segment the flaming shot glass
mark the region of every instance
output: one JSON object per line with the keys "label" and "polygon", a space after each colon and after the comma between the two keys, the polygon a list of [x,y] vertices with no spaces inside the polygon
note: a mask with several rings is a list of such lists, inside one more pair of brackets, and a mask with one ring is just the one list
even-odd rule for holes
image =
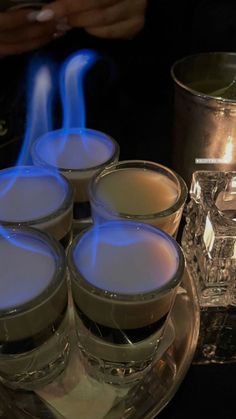
{"label": "flaming shot glass", "polygon": [[0,170],[0,225],[6,226],[30,226],[47,232],[51,234],[66,248],[71,241],[72,231],[73,201],[73,192],[70,183],[60,174],[50,170],[33,166],[19,166]]}
{"label": "flaming shot glass", "polygon": [[90,211],[90,205],[88,195],[88,185],[91,178],[94,174],[118,160],[119,156],[119,147],[116,141],[107,135],[101,132],[89,129],[71,128],[67,130],[57,130],[50,132],[39,138],[34,142],[31,152],[33,161],[35,165],[56,168],[70,181],[74,188],[74,230],[80,230],[91,224]]}
{"label": "flaming shot glass", "polygon": [[89,193],[92,212],[92,217],[95,223],[101,223],[107,220],[118,219],[134,220],[147,223],[160,228],[169,234],[176,237],[183,209],[187,196],[187,188],[182,178],[168,168],[154,162],[137,160],[129,161],[121,161],[113,164],[93,177],[89,189]]}
{"label": "flaming shot glass", "polygon": [[66,273],[65,253],[61,245],[57,241],[47,234],[31,228],[8,228],[4,230],[1,226],[0,234],[0,264],[1,268],[0,285],[0,379],[4,384],[13,388],[31,390],[46,384],[54,379],[66,366],[70,348],[68,330],[68,297]]}
{"label": "flaming shot glass", "polygon": [[132,221],[119,221],[115,220],[99,225],[93,226],[79,234],[74,240],[68,254],[68,264],[71,278],[73,299],[75,310],[75,322],[79,346],[88,372],[97,379],[116,384],[128,384],[140,379],[151,367],[160,344],[168,321],[170,311],[175,298],[176,292],[184,271],[184,259],[181,249],[173,238],[161,230],[149,225]]}

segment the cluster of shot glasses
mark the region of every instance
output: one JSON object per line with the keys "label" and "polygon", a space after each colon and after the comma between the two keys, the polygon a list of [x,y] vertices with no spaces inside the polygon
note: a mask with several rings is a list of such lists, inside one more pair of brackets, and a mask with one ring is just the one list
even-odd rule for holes
{"label": "cluster of shot glasses", "polygon": [[99,380],[116,384],[135,382],[145,374],[153,363],[167,324],[178,286],[182,279],[185,266],[183,252],[175,240],[187,195],[187,188],[182,178],[168,168],[156,163],[141,160],[119,161],[119,147],[116,141],[104,133],[88,129],[69,129],[49,132],[36,140],[31,149],[33,165],[8,168],[0,171],[0,259],[1,269],[0,294],[0,379],[6,385],[16,389],[32,390],[51,382],[66,368],[75,344],[79,346],[82,359],[89,373]]}

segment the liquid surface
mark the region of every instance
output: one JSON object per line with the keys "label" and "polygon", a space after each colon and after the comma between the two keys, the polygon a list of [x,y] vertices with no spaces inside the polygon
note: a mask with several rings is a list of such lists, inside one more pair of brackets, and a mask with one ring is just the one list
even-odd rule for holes
{"label": "liquid surface", "polygon": [[67,185],[62,178],[56,175],[49,176],[47,172],[40,168],[32,168],[22,171],[16,171],[12,169],[0,171],[0,221],[21,222],[35,220],[48,216],[60,208],[66,198],[67,192]]}
{"label": "liquid surface", "polygon": [[55,261],[52,253],[46,244],[29,235],[21,235],[13,236],[9,239],[5,239],[4,237],[0,237],[0,264],[1,268],[0,283],[0,310],[16,307],[31,300],[43,292],[47,287],[51,281],[55,272]]}
{"label": "liquid surface", "polygon": [[103,202],[105,206],[113,211],[126,214],[139,215],[145,215],[158,213],[172,207],[178,198],[178,194],[177,185],[170,179],[164,175],[155,172],[151,170],[147,170],[132,168],[127,169],[120,169],[102,177],[97,186],[96,197],[99,201]]}
{"label": "liquid surface", "polygon": [[142,293],[157,290],[171,279],[174,275],[178,266],[178,255],[174,246],[170,240],[160,233],[158,234],[154,228],[138,228],[136,223],[129,223],[111,222],[103,226],[97,227],[87,232],[79,242],[74,252],[74,259],[77,267],[87,281],[95,286],[104,290],[126,294]]}
{"label": "liquid surface", "polygon": [[36,154],[40,159],[50,165],[64,169],[72,169],[76,170],[83,169],[92,168],[104,163],[110,159],[114,152],[114,148],[113,144],[108,137],[102,135],[86,134],[88,133],[79,135],[71,134],[63,136],[48,135],[41,138],[36,147]]}
{"label": "liquid surface", "polygon": [[198,92],[206,94],[210,96],[232,100],[236,100],[236,83],[234,79],[230,81],[214,80],[206,80],[190,83],[188,83],[188,87]]}

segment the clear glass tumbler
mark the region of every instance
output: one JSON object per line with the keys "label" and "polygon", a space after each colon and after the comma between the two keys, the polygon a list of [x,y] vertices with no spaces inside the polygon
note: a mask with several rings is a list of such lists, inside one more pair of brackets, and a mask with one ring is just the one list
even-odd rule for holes
{"label": "clear glass tumbler", "polygon": [[64,369],[67,364],[70,346],[68,307],[68,296],[66,272],[65,253],[63,248],[57,241],[47,234],[31,228],[0,228],[0,263],[1,267],[0,288],[0,380],[6,385],[16,389],[33,390],[52,381]]}
{"label": "clear glass tumbler", "polygon": [[184,258],[181,249],[173,238],[161,230],[147,224],[124,220],[116,220],[91,227],[76,237],[69,250],[68,259],[75,313],[75,322],[78,339],[78,343],[88,370],[97,379],[117,384],[123,384],[133,382],[140,379],[150,368],[154,359],[163,336],[169,318],[169,314],[175,298],[177,288],[182,278],[184,270]]}
{"label": "clear glass tumbler", "polygon": [[187,196],[187,188],[182,178],[177,174],[168,168],[157,163],[148,161],[136,160],[122,161],[113,164],[101,171],[93,177],[89,189],[89,194],[92,211],[92,217],[95,223],[99,223],[113,219],[121,219],[134,220],[151,224],[160,228],[171,235],[176,237],[183,209]]}
{"label": "clear glass tumbler", "polygon": [[55,168],[69,180],[74,189],[74,230],[80,230],[91,224],[91,218],[90,205],[88,195],[88,184],[92,176],[99,171],[108,166],[119,158],[119,145],[113,138],[102,132],[86,128],[71,128],[66,130],[62,129],[50,132],[37,139],[33,144],[31,151],[33,163],[39,166]]}
{"label": "clear glass tumbler", "polygon": [[71,186],[67,179],[59,173],[45,168],[30,166],[18,166],[0,170],[0,224],[7,226],[16,226],[33,227],[49,233],[59,240],[64,247],[67,247],[71,240],[72,232],[73,202],[73,191]]}

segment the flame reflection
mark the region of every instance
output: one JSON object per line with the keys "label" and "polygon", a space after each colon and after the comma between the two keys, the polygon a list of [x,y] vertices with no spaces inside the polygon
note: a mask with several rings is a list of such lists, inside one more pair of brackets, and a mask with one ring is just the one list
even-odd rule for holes
{"label": "flame reflection", "polygon": [[229,135],[227,139],[224,152],[223,159],[225,163],[231,163],[233,158],[233,149],[234,147],[233,140],[232,136]]}

